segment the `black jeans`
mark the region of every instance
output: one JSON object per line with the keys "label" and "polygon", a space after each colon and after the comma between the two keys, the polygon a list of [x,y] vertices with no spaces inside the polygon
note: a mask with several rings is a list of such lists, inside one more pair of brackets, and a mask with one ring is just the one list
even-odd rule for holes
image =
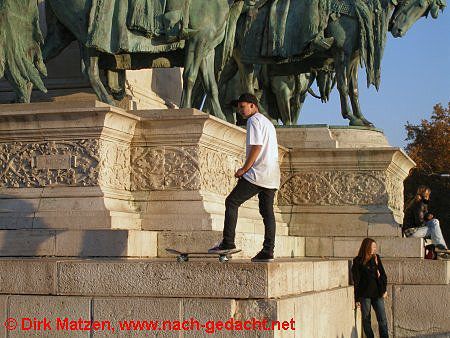
{"label": "black jeans", "polygon": [[234,245],[235,237],[235,232],[238,216],[238,207],[246,201],[258,194],[259,202],[259,210],[261,215],[262,215],[265,228],[265,234],[263,246],[263,250],[269,253],[273,253],[275,242],[275,238],[276,226],[273,206],[276,189],[269,189],[258,186],[249,182],[243,178],[240,178],[236,186],[228,196],[225,201],[226,208],[223,235],[223,243],[226,245]]}
{"label": "black jeans", "polygon": [[378,323],[379,331],[380,338],[388,338],[388,327],[386,315],[383,298],[361,298],[361,308],[363,325],[363,329],[365,334],[367,338],[373,338],[374,334],[371,325],[371,307],[374,308]]}

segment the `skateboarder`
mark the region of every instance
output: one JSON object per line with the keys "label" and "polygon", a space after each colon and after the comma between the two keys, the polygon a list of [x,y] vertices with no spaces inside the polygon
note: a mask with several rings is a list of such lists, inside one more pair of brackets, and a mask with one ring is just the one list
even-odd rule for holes
{"label": "skateboarder", "polygon": [[280,172],[278,160],[278,148],[276,132],[272,123],[259,112],[257,97],[246,92],[233,102],[244,119],[247,119],[246,160],[242,168],[238,169],[235,174],[238,181],[236,186],[226,199],[225,204],[226,208],[223,235],[223,240],[208,251],[217,252],[235,248],[235,230],[237,222],[239,205],[258,194],[259,202],[259,210],[263,218],[265,233],[263,249],[251,260],[257,262],[266,262],[273,261],[276,225],[273,207],[275,194],[280,184]]}

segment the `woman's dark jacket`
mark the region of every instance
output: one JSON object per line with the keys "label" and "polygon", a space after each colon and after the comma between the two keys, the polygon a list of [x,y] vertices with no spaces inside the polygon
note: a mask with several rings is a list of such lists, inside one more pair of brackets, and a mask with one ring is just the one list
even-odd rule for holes
{"label": "woman's dark jacket", "polygon": [[421,227],[425,225],[426,221],[425,217],[428,213],[428,201],[422,200],[418,201],[414,201],[405,211],[404,214],[403,226],[403,230],[410,228],[417,227]]}
{"label": "woman's dark jacket", "polygon": [[[377,265],[373,256],[364,266],[362,258],[358,257],[354,258],[352,268],[351,268],[354,285],[355,297],[355,301],[358,301],[362,298],[381,298],[387,289],[387,277],[379,255],[377,255],[378,264]],[[381,275],[378,278],[377,269]]]}

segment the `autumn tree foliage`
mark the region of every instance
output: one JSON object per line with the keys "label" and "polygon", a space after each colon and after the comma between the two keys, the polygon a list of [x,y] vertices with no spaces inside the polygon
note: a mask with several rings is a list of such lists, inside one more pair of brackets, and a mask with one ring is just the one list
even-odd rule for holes
{"label": "autumn tree foliage", "polygon": [[450,101],[445,108],[441,103],[434,106],[433,111],[429,120],[423,119],[419,125],[413,125],[408,122],[405,127],[407,132],[407,140],[409,142],[406,148],[406,153],[416,162],[417,167],[412,170],[406,180],[404,185],[405,191],[405,203],[414,195],[416,190],[419,185],[426,185],[430,187],[432,191],[431,198],[431,212],[440,220],[442,230],[446,239],[447,244],[450,245]]}

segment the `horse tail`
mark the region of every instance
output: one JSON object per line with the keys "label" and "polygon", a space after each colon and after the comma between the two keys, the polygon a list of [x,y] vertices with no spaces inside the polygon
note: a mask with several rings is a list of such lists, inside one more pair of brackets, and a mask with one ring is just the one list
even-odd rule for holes
{"label": "horse tail", "polygon": [[232,56],[233,51],[235,42],[235,38],[237,23],[242,11],[244,5],[244,1],[238,1],[234,2],[230,8],[226,24],[225,31],[225,36],[223,41],[223,45],[220,66],[220,72],[224,68],[227,63]]}

